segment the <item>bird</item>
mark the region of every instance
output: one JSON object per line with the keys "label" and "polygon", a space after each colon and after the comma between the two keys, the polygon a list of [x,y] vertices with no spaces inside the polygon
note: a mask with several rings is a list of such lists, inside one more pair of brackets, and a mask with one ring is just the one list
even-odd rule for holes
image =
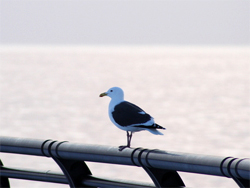
{"label": "bird", "polygon": [[156,135],[162,135],[164,134],[159,131],[156,129],[160,129],[164,130],[165,128],[155,123],[154,118],[152,117],[138,106],[134,104],[124,100],[124,94],[123,90],[119,87],[112,87],[106,92],[101,93],[98,97],[102,97],[107,96],[111,98],[111,100],[109,104],[108,111],[109,117],[112,123],[120,129],[126,131],[127,135],[127,145],[121,146],[119,146],[119,151],[121,151],[126,148],[130,148],[131,144],[132,134],[135,132],[146,130]]}

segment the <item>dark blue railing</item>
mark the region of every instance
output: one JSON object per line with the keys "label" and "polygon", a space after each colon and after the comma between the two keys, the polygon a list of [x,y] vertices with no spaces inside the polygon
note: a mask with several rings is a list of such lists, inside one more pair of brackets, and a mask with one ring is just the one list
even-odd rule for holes
{"label": "dark blue railing", "polygon": [[[0,152],[22,154],[50,157],[59,165],[63,173],[53,173],[30,170],[9,168],[0,163],[1,169],[0,173],[1,179],[1,187],[10,187],[9,182],[9,178],[14,178],[68,184],[72,187],[185,187],[183,182],[177,171],[196,173],[219,176],[231,178],[237,183],[239,187],[250,187],[250,160],[231,157],[225,157],[201,155],[157,150],[153,150],[141,148],[128,148],[120,152],[117,147],[113,147],[97,145],[86,145],[69,143],[65,141],[61,142],[50,140],[26,139],[22,138],[0,137]],[[115,181],[98,178],[93,176],[85,161],[89,161],[103,163],[137,166],[142,167],[148,174],[151,178],[154,184],[147,184]]]}

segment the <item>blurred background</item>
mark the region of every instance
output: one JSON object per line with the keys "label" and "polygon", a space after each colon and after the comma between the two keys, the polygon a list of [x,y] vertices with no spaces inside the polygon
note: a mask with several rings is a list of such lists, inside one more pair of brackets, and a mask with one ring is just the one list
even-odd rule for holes
{"label": "blurred background", "polygon": [[[0,135],[26,138],[49,139],[86,144],[110,145],[115,147],[126,143],[126,133],[113,125],[110,121],[108,115],[109,98],[99,98],[99,94],[114,86],[124,88],[125,99],[138,105],[154,117],[157,123],[166,128],[163,136],[156,136],[146,132],[135,133],[131,146],[208,155],[231,156],[242,158],[250,158],[250,129],[249,125],[250,103],[250,45],[250,0],[167,0],[163,1],[153,0],[135,1],[125,0],[70,0],[66,1],[48,0],[0,0],[0,124],[1,128]],[[93,174],[106,177],[151,182],[146,173],[141,168],[113,165],[89,163],[88,165]],[[61,171],[50,158],[44,158],[0,153],[0,158],[5,166]],[[238,187],[232,179],[185,173],[179,173],[187,187]],[[11,187],[69,187],[62,185],[11,179]]]}
{"label": "blurred background", "polygon": [[250,41],[249,34],[249,20],[250,14],[249,10],[250,6],[248,0],[221,0],[217,1],[213,0],[168,0],[164,1],[140,0],[73,0],[61,1],[53,0],[49,1],[45,0],[38,0],[34,1],[28,0],[1,0],[1,44],[67,44],[65,45],[74,44],[82,45],[91,44],[103,45],[112,44],[120,45],[127,44],[129,45],[134,44],[146,45],[150,44],[173,45],[233,45],[248,45]]}

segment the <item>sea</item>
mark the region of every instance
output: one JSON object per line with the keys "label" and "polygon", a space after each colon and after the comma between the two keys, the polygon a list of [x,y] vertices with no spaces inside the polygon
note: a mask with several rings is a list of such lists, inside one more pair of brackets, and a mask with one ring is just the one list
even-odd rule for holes
{"label": "sea", "polygon": [[[132,147],[139,147],[169,151],[218,156],[244,158],[250,158],[250,46],[244,46],[85,46],[29,46],[0,46],[0,136],[42,139],[50,139],[75,143],[105,145],[117,147],[126,144],[126,133],[113,125],[108,116],[108,105],[111,98],[105,97],[100,98],[99,94],[114,86],[121,87],[124,91],[126,100],[136,104],[154,117],[156,123],[167,129],[162,131],[163,135],[154,135],[146,131],[135,133],[132,140]],[[136,167],[87,162],[92,174],[96,176],[134,181],[153,182],[142,168]],[[61,172],[59,168],[51,158],[12,154],[0,153],[0,158],[5,166],[19,168],[56,172]],[[239,187],[232,179],[221,177],[182,172],[178,172],[187,187],[201,187],[205,188],[216,187]],[[68,185],[14,179],[10,179],[11,187],[20,188],[28,187],[47,188],[68,187]]]}

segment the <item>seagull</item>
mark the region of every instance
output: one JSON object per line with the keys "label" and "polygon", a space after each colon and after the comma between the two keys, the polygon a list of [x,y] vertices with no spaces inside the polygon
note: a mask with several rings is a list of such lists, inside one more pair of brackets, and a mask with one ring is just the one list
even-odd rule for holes
{"label": "seagull", "polygon": [[119,151],[121,151],[126,148],[130,148],[131,144],[132,134],[139,131],[146,130],[156,135],[162,135],[164,134],[157,130],[158,129],[165,129],[165,128],[159,125],[154,122],[154,118],[152,117],[139,107],[129,102],[124,100],[124,93],[122,89],[118,87],[112,87],[106,92],[100,94],[99,97],[102,97],[107,96],[111,98],[111,100],[109,104],[108,112],[111,122],[119,128],[127,132],[127,145],[123,146],[119,146]]}

